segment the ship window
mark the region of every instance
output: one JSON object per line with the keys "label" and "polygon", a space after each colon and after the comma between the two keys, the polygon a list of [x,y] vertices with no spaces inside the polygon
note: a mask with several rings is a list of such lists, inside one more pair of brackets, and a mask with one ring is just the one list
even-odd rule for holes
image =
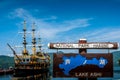
{"label": "ship window", "polygon": [[23,62],[25,62],[25,59],[23,59]]}
{"label": "ship window", "polygon": [[29,62],[29,59],[26,59],[27,62]]}

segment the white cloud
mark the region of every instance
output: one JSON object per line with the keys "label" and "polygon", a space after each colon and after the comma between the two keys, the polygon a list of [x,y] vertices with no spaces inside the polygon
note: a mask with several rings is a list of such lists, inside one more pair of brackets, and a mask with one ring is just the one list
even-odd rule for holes
{"label": "white cloud", "polygon": [[90,22],[88,21],[92,19],[93,18],[81,19],[77,19],[64,21],[60,23],[55,22],[49,23],[51,22],[47,22],[45,21],[49,19],[50,20],[56,20],[57,18],[57,17],[52,15],[50,18],[42,18],[44,19],[37,18],[33,16],[26,10],[22,8],[17,8],[19,9],[15,9],[12,13],[11,11],[10,16],[12,18],[20,18],[27,21],[28,25],[29,23],[30,25],[29,24],[30,27],[32,22],[35,22],[37,26],[38,34],[39,32],[42,36],[43,37],[48,39],[52,39],[56,37],[58,33],[59,33],[71,30],[77,28],[86,27],[90,25],[88,22]]}
{"label": "white cloud", "polygon": [[28,29],[31,29],[31,23],[34,22],[36,23],[37,27],[37,35],[38,33],[37,37],[40,33],[40,36],[43,36],[41,37],[47,40],[52,41],[58,40],[59,42],[59,39],[64,38],[63,40],[66,42],[69,41],[69,42],[72,41],[79,40],[77,39],[84,37],[82,38],[87,38],[88,41],[96,42],[99,41],[112,41],[119,42],[120,44],[120,38],[119,33],[120,35],[120,29],[114,29],[114,27],[109,29],[108,28],[104,28],[98,29],[97,28],[92,31],[86,32],[80,32],[80,34],[70,34],[70,35],[68,34],[67,36],[63,35],[59,36],[58,34],[64,32],[65,32],[78,28],[88,27],[90,25],[89,21],[93,19],[91,18],[77,19],[71,20],[67,20],[59,23],[55,22],[49,22],[45,20],[55,20],[59,18],[57,17],[52,15],[51,17],[43,18],[37,18],[35,17],[26,10],[22,8],[17,8],[19,9],[16,9],[12,12],[10,13],[9,17],[12,18],[19,18],[27,21],[28,27],[29,25]]}
{"label": "white cloud", "polygon": [[[14,18],[19,18],[27,21],[27,24],[29,24],[29,27],[27,28],[31,29],[31,23],[34,22],[36,23],[37,27],[37,32],[39,35],[40,33],[42,37],[46,39],[53,39],[58,36],[59,33],[66,32],[77,28],[88,27],[90,25],[89,21],[93,19],[91,18],[80,19],[68,20],[58,23],[56,22],[48,22],[45,20],[55,20],[59,18],[57,17],[52,15],[51,17],[43,18],[37,18],[35,17],[26,10],[22,8],[18,8],[16,9],[12,12],[10,13],[9,17]],[[92,31],[81,33],[81,31],[79,35],[78,33],[76,37],[75,35],[74,34],[70,36],[65,36],[63,35],[65,40],[69,39],[69,40],[74,37],[74,39],[76,38],[76,40],[80,38],[78,37],[83,37],[87,38],[92,41],[94,40],[96,41],[100,40],[101,41],[109,41],[113,40],[111,41],[119,40],[120,38],[120,36],[117,34],[120,34],[120,29],[114,29],[114,27],[109,29],[108,28],[104,28],[98,29],[97,28]]]}
{"label": "white cloud", "polygon": [[43,19],[45,20],[56,20],[58,18],[55,16],[51,16],[49,17]]}
{"label": "white cloud", "polygon": [[23,8],[20,8],[16,9],[12,12],[10,12],[9,17],[12,18],[20,17],[24,19],[26,19],[30,17],[31,17],[29,13],[25,10]]}
{"label": "white cloud", "polygon": [[[119,33],[120,35],[120,27],[119,29],[109,28],[110,29],[106,28],[106,30],[104,27],[104,29],[93,31],[94,33],[93,34],[89,34],[89,36],[86,36],[91,40],[96,40],[99,41],[97,40],[104,41],[118,41],[120,38]],[[91,31],[91,33],[92,33],[92,32]]]}
{"label": "white cloud", "polygon": [[116,42],[120,43],[120,35],[119,37],[120,32],[120,28],[114,29],[114,27],[112,28],[105,28],[97,29],[88,31],[84,32],[86,31],[81,32],[78,34],[76,34],[64,37],[64,41],[65,41],[68,42],[66,41],[71,42],[76,42],[81,38],[86,38],[88,42]]}

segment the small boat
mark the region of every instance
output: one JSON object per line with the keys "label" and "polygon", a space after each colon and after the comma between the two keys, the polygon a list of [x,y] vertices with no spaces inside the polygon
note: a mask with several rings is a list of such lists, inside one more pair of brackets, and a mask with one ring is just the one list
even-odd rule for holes
{"label": "small boat", "polygon": [[0,75],[13,74],[13,69],[0,69]]}

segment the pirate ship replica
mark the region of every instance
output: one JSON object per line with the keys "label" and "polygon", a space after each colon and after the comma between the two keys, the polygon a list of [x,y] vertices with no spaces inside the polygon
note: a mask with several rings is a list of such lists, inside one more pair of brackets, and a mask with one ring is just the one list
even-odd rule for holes
{"label": "pirate ship replica", "polygon": [[[22,53],[22,55],[17,55],[16,51],[8,44],[8,45],[13,52],[14,55],[15,67],[13,76],[16,77],[25,77],[29,76],[38,75],[43,73],[49,71],[50,63],[50,56],[46,53],[42,52],[41,48],[42,48],[41,42],[41,38],[38,38],[39,42],[39,45],[38,46],[36,45],[37,41],[36,43],[35,32],[35,24],[33,24],[32,29],[32,53],[30,53],[27,49],[26,33],[26,22],[24,21],[23,36],[23,48],[24,46]],[[39,51],[36,50],[36,47],[39,47]]]}

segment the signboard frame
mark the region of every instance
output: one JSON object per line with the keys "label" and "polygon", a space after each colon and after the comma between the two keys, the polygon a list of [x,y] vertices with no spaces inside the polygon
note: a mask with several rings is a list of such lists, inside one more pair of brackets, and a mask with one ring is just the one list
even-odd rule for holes
{"label": "signboard frame", "polygon": [[50,49],[118,49],[119,45],[119,43],[115,42],[91,42],[87,43],[49,43],[48,46]]}
{"label": "signboard frame", "polygon": [[53,68],[53,77],[68,77],[83,78],[87,78],[85,77],[89,78],[93,78],[104,77],[113,77],[113,55],[109,53],[110,54],[105,54],[107,53],[103,54],[103,53],[101,54],[95,53],[97,54],[86,53],[88,54],[81,54],[82,56],[86,56],[87,58],[88,59],[92,59],[90,58],[96,57],[98,59],[101,57],[107,58],[108,62],[108,63],[103,69],[96,67],[98,66],[92,65],[88,65],[80,66],[74,69],[73,69],[69,72],[70,74],[69,76],[64,74],[63,71],[65,69],[60,69],[58,65],[62,63],[63,62],[62,57],[65,56],[69,57],[70,59],[70,56],[74,56],[74,58],[77,54],[78,56],[79,54],[72,53],[69,53],[65,54],[54,54],[53,59],[54,62],[52,63],[54,63]]}

